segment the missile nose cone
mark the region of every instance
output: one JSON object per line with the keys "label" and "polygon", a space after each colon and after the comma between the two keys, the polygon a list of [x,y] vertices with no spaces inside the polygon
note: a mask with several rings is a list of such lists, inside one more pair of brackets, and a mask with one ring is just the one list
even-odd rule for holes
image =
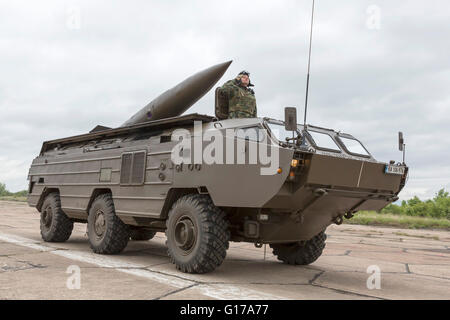
{"label": "missile nose cone", "polygon": [[191,76],[165,92],[153,100],[123,124],[122,126],[127,126],[148,121],[177,116],[182,114],[210,90],[224,74],[232,62],[231,60],[213,66],[203,70]]}
{"label": "missile nose cone", "polygon": [[209,68],[212,69],[223,70],[223,72],[225,72],[231,64],[233,62],[231,59],[230,61],[224,62],[211,67]]}

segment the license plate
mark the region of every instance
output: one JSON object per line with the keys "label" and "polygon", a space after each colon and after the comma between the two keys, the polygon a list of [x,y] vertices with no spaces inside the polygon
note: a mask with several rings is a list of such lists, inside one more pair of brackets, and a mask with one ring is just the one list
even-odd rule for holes
{"label": "license plate", "polygon": [[401,166],[391,165],[386,165],[385,169],[385,173],[388,174],[394,174],[403,175],[405,172],[405,167]]}

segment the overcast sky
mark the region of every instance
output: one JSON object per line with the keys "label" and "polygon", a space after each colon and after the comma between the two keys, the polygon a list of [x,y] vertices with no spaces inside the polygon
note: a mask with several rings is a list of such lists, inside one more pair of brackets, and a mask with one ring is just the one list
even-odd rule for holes
{"label": "overcast sky", "polygon": [[[0,180],[12,191],[25,190],[29,165],[40,149],[43,141],[85,133],[98,124],[116,127],[158,95],[194,73],[215,64],[232,59],[233,63],[219,84],[233,77],[243,69],[250,71],[256,94],[259,115],[282,119],[285,106],[296,106],[302,119],[306,79],[309,27],[312,1],[78,1],[0,1],[0,175]],[[352,134],[363,142],[376,159],[381,161],[402,160],[397,143],[397,131],[403,131],[406,139],[406,160],[410,167],[410,178],[400,198],[407,199],[416,194],[423,199],[432,197],[441,188],[450,189],[450,4],[448,0],[414,1],[316,0],[308,123],[331,128]],[[211,91],[188,111],[212,115],[214,102]]]}

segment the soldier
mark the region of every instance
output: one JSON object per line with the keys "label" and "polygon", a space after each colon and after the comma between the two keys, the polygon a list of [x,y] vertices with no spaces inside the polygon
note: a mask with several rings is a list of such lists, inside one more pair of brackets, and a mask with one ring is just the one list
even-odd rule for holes
{"label": "soldier", "polygon": [[220,89],[219,94],[228,98],[228,104],[229,118],[248,118],[257,117],[257,113],[256,102],[254,91],[250,87],[254,85],[250,83],[249,72],[245,71],[241,71],[235,79],[227,81]]}

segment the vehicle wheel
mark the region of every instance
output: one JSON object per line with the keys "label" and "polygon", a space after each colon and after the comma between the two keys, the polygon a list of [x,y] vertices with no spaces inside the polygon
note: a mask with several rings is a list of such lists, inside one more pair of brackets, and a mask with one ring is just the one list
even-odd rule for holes
{"label": "vehicle wheel", "polygon": [[225,258],[229,243],[230,234],[225,213],[214,205],[209,196],[196,194],[191,194],[182,197],[175,202],[170,211],[166,224],[166,232],[168,252],[171,262],[175,264],[177,269],[183,272],[190,273],[206,273],[212,271],[217,267],[220,266]]}
{"label": "vehicle wheel", "polygon": [[130,228],[125,224],[116,216],[113,200],[111,194],[102,194],[95,199],[89,211],[88,222],[88,235],[91,249],[96,253],[103,254],[113,254],[120,253],[127,245],[130,235]]}
{"label": "vehicle wheel", "polygon": [[73,229],[73,223],[61,209],[61,205],[60,198],[58,193],[50,193],[45,199],[41,209],[40,224],[40,230],[42,239],[47,242],[63,242],[69,239]]}
{"label": "vehicle wheel", "polygon": [[131,240],[138,241],[146,241],[151,239],[155,236],[156,232],[154,231],[142,229],[132,229],[130,233],[130,236]]}
{"label": "vehicle wheel", "polygon": [[285,263],[293,265],[307,265],[312,263],[318,259],[322,253],[325,246],[326,235],[324,231],[322,231],[311,239],[305,242],[296,243],[280,244],[270,244],[270,247],[273,248],[273,252],[277,257],[277,258]]}

